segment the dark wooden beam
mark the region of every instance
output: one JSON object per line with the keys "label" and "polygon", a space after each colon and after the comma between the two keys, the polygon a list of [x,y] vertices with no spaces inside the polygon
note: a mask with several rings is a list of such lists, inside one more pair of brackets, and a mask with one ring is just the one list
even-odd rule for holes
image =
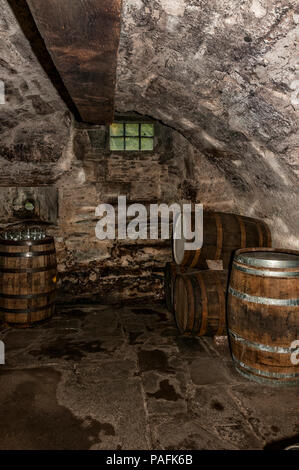
{"label": "dark wooden beam", "polygon": [[27,0],[28,4],[37,26],[56,67],[83,121],[96,124],[104,124],[113,122],[117,58],[120,33],[121,0]]}

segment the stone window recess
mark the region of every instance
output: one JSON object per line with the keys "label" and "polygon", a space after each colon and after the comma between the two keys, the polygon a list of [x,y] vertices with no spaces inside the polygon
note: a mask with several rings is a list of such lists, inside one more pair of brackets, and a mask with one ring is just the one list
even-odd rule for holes
{"label": "stone window recess", "polygon": [[0,187],[0,198],[1,202],[0,211],[0,220],[8,222],[14,222],[17,220],[22,220],[33,219],[37,221],[41,221],[56,224],[58,215],[58,192],[56,187],[52,186],[45,186],[41,187]]}
{"label": "stone window recess", "polygon": [[34,212],[35,210],[35,201],[27,199],[24,203],[24,208],[27,212],[31,213],[29,212]]}
{"label": "stone window recess", "polygon": [[154,151],[154,123],[133,123],[120,122],[110,125],[110,151]]}

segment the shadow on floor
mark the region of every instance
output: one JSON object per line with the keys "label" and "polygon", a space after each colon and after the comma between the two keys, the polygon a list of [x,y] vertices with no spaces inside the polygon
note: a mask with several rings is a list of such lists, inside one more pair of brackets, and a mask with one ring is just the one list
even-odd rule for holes
{"label": "shadow on floor", "polygon": [[265,446],[264,450],[276,451],[283,450],[290,446],[297,444],[298,446],[298,451],[299,449],[299,433],[294,436],[285,438],[281,440],[275,441],[269,443]]}

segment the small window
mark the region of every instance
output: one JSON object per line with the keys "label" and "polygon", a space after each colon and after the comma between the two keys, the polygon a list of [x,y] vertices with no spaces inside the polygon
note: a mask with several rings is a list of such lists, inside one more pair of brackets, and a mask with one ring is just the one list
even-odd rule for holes
{"label": "small window", "polygon": [[110,151],[154,151],[154,124],[150,123],[113,123],[110,127]]}
{"label": "small window", "polygon": [[31,200],[26,200],[24,204],[24,206],[25,210],[31,212],[35,210],[35,206],[33,201]]}

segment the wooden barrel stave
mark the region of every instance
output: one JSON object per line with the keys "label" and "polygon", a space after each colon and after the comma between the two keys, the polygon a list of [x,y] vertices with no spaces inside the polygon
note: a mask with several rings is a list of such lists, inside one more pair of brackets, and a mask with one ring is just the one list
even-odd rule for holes
{"label": "wooden barrel stave", "polygon": [[[239,357],[242,361],[249,365],[249,366],[254,367],[258,364],[261,371],[270,370],[269,366],[273,372],[280,372],[278,371],[287,372],[289,369],[290,363],[290,359],[288,353],[283,353],[275,352],[275,349],[269,351],[262,349],[258,349],[259,347],[264,348],[262,347],[266,345],[260,345],[258,342],[253,345],[247,343],[245,348],[244,343],[232,338],[232,336],[230,333],[230,339],[233,344],[233,348],[235,352],[235,357]],[[285,348],[286,352],[289,348]]]}
{"label": "wooden barrel stave", "polygon": [[185,278],[182,278],[182,282],[185,279],[186,282],[183,282],[184,285],[186,290],[187,305],[188,311],[192,312],[192,316],[186,317],[186,327],[185,329],[186,333],[193,334],[193,333],[195,326],[195,311],[196,313],[195,307],[196,309],[195,298],[196,298],[193,294],[194,290],[194,286],[193,283],[194,277],[192,276],[185,276]]}
{"label": "wooden barrel stave", "polygon": [[262,246],[271,247],[271,234],[269,228],[266,223],[260,220],[229,213],[211,212],[204,212],[203,217],[203,245],[201,249],[192,251],[184,251],[183,256],[177,255],[176,241],[173,242],[173,248],[175,261],[180,265],[200,269],[208,269],[207,260],[222,260],[224,269],[229,267],[231,261],[232,253],[239,248]]}
{"label": "wooden barrel stave", "polygon": [[173,263],[168,262],[165,267],[164,274],[164,289],[166,308],[167,306],[168,311],[172,312],[173,306],[173,292],[172,294],[173,285],[172,287],[173,281],[174,276],[175,278],[176,272],[176,265]]}
{"label": "wooden barrel stave", "polygon": [[179,274],[176,279],[174,289],[174,310],[177,325],[181,333],[196,336],[205,336],[222,335],[226,331],[225,314],[225,294],[228,274],[227,271],[221,271],[195,271],[191,273]]}
{"label": "wooden barrel stave", "polygon": [[[248,340],[254,341],[259,338],[267,344],[287,346],[293,337],[293,332],[286,328],[286,321],[296,324],[298,313],[298,307],[287,305],[291,297],[298,295],[298,278],[287,278],[286,282],[282,282],[282,278],[271,278],[259,277],[258,282],[252,283],[252,275],[233,269],[231,276],[229,288],[230,310],[230,320],[231,328],[236,334],[245,333]],[[279,297],[278,301],[285,301],[286,305],[279,306],[266,304],[268,299],[272,299],[277,292],[279,292]],[[250,297],[254,300],[260,300],[262,303],[250,301],[245,301],[241,298],[237,297],[236,294],[242,295],[245,290],[246,296]],[[288,313],[287,317],[276,315],[278,307],[282,308],[287,307]],[[281,337],[281,331],[285,331],[284,338]]]}
{"label": "wooden barrel stave", "polygon": [[[232,354],[237,370],[247,377],[262,383],[269,383],[273,385],[299,385],[299,366],[291,363],[291,343],[299,338],[299,253],[291,250],[260,249],[256,248],[251,250],[246,249],[237,251],[233,265],[228,294],[228,327]],[[246,265],[242,257],[244,253],[254,256],[254,252],[262,252],[273,255],[281,253],[298,256],[298,267],[284,267],[282,261],[275,262],[277,267]],[[281,268],[277,265],[281,263]]]}
{"label": "wooden barrel stave", "polygon": [[43,321],[53,315],[55,300],[56,274],[57,275],[55,247],[53,238],[48,237],[47,239],[39,241],[29,241],[19,242],[5,241],[1,240],[0,245],[0,309],[4,314],[7,323],[22,327],[28,326],[34,323]]}
{"label": "wooden barrel stave", "polygon": [[10,325],[14,327],[21,328],[27,328],[36,324],[42,323],[51,318],[55,312],[55,308],[54,304],[45,306],[40,310],[36,311],[31,311],[25,314],[19,313],[15,314],[11,313],[6,313],[6,322]]}
{"label": "wooden barrel stave", "polygon": [[188,267],[184,266],[180,266],[174,263],[168,262],[165,267],[164,276],[164,283],[165,301],[168,311],[173,313],[173,289],[175,280],[177,275],[182,273],[193,272],[194,270]]}
{"label": "wooden barrel stave", "polygon": [[1,309],[26,310],[30,308],[30,307],[35,308],[39,308],[50,303],[55,300],[55,296],[56,292],[54,288],[52,291],[41,294],[33,294],[29,296],[21,295],[17,295],[13,297],[7,294],[1,294]]}
{"label": "wooden barrel stave", "polygon": [[[2,280],[1,285],[1,293],[8,295],[24,295],[28,294],[28,280],[30,283],[30,295],[45,293],[49,292],[49,286],[56,275],[56,268],[49,269],[49,271],[40,273],[36,272],[32,274],[28,273],[24,273],[18,274],[17,272],[13,273],[9,273],[1,272],[1,266],[0,271]],[[14,268],[16,272],[18,268]]]}
{"label": "wooden barrel stave", "polygon": [[193,326],[193,318],[191,318],[181,314],[187,310],[193,310],[193,303],[192,299],[189,294],[190,290],[190,286],[188,284],[184,283],[182,278],[177,277],[174,283],[178,282],[178,287],[180,294],[175,302],[174,309],[178,304],[178,311],[180,312],[179,316],[176,316],[177,325],[181,333],[185,332],[187,334],[191,334]]}

